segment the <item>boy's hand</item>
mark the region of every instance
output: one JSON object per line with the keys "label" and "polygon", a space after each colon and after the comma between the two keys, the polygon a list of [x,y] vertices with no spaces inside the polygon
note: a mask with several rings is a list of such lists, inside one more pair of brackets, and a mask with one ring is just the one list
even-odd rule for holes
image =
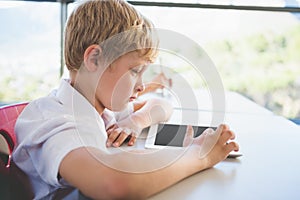
{"label": "boy's hand", "polygon": [[193,138],[193,130],[191,126],[187,126],[187,133],[184,142],[184,146],[188,146],[192,147],[188,150],[195,156],[203,162],[203,160],[206,164],[206,168],[214,167],[214,165],[227,158],[227,157],[231,151],[239,151],[239,146],[236,142],[232,141],[235,137],[234,132],[230,130],[228,126],[224,124],[220,124],[215,132],[213,129],[206,129],[201,135],[196,138]]}
{"label": "boy's hand", "polygon": [[128,129],[119,128],[115,123],[114,125],[107,129],[108,139],[106,143],[107,148],[108,147],[115,146],[113,147],[118,147],[123,144],[126,139],[129,138],[130,138],[128,142],[128,146],[133,146],[136,141],[136,136],[132,134],[132,132]]}

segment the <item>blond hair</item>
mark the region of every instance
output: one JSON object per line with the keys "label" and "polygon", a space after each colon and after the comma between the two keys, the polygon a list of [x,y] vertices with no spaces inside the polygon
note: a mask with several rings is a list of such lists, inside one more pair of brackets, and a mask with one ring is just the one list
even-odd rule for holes
{"label": "blond hair", "polygon": [[101,46],[102,50],[102,57],[112,62],[115,59],[123,54],[133,51],[138,51],[142,57],[144,57],[152,63],[157,54],[157,49],[158,41],[153,38],[152,23],[139,13],[134,7],[122,0],[91,0],[89,1],[85,1],[76,8],[69,17],[65,30],[64,53],[66,66],[70,70],[78,70],[83,62],[83,56],[85,51],[90,45],[97,44]]}

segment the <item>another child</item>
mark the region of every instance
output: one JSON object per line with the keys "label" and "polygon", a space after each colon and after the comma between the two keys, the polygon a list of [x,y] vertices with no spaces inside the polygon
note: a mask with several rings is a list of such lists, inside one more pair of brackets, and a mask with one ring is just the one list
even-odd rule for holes
{"label": "another child", "polygon": [[151,82],[147,84],[144,90],[139,93],[139,95],[142,95],[150,92],[154,92],[158,89],[164,89],[166,87],[171,88],[172,86],[172,80],[171,78],[167,78],[165,74],[162,72],[158,74],[157,74]]}
{"label": "another child", "polygon": [[[111,154],[107,145],[108,138],[104,122],[101,116],[106,109],[116,112],[123,110],[127,107],[129,102],[135,100],[139,92],[143,91],[142,75],[148,65],[156,56],[156,42],[152,37],[151,23],[134,9],[131,5],[122,0],[96,1],[84,1],[69,17],[65,31],[65,44],[64,48],[66,64],[70,72],[70,80],[62,80],[60,87],[48,96],[31,102],[22,112],[16,124],[17,145],[13,155],[13,160],[29,177],[34,190],[34,199],[51,198],[60,188],[75,187],[88,197],[95,199],[144,199],[164,189],[193,174],[213,166],[227,157],[230,152],[239,148],[235,142],[227,142],[234,137],[234,133],[225,125],[220,125],[214,133],[211,129],[205,134],[197,138],[193,138],[193,129],[188,126],[185,142],[186,148],[177,151],[168,149],[154,152],[147,150],[143,150]],[[214,145],[205,157],[198,158],[203,145],[203,137],[208,139],[218,136]],[[165,113],[160,107],[155,107],[158,113]],[[167,162],[170,157],[175,157],[171,162]]]}

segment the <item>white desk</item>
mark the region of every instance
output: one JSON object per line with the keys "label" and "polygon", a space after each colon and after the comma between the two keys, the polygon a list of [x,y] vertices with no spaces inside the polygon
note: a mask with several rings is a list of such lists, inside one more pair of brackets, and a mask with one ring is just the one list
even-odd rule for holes
{"label": "white desk", "polygon": [[[168,100],[173,104],[175,108],[179,109],[192,110],[206,111],[221,112],[232,113],[251,114],[268,115],[272,115],[273,113],[267,109],[259,105],[247,98],[238,93],[230,91],[225,91],[225,106],[222,110],[217,110],[213,107],[212,103],[212,99],[211,95],[208,90],[199,90],[201,89],[186,92],[182,89],[177,89],[178,94],[179,98],[169,93],[163,97]],[[145,99],[155,97],[162,97],[162,94],[152,93],[142,95],[141,99]],[[185,101],[184,105],[178,101]]]}
{"label": "white desk", "polygon": [[[180,182],[152,197],[148,200],[161,200],[178,199],[191,200],[195,199],[212,200],[279,200],[296,200],[300,199],[300,127],[285,118],[275,115],[271,112],[240,95],[236,93],[228,92],[226,93],[227,107],[224,120],[236,134],[239,145],[243,156],[237,159],[227,159],[221,162],[212,168],[198,173]],[[185,108],[183,109],[176,109],[170,121],[191,124],[209,124],[213,115],[223,115],[225,111],[214,111],[204,106],[200,109]],[[144,139],[141,139],[136,146],[131,148],[143,148]],[[191,116],[191,119],[181,119],[181,112],[186,112],[187,116]]]}
{"label": "white desk", "polygon": [[[300,127],[285,118],[275,115],[270,111],[262,107],[239,94],[232,92],[226,92],[226,110],[222,111],[217,111],[209,106],[209,97],[203,94],[198,100],[201,109],[193,108],[193,106],[175,110],[169,122],[174,123],[209,125],[218,125],[210,123],[213,115],[224,115],[224,123],[228,124],[235,133],[243,156],[237,159],[227,159],[210,169],[203,171],[180,182],[160,193],[148,199],[151,200],[174,199],[201,199],[208,200],[212,199],[233,200],[268,200],[287,199],[289,200],[300,199]],[[136,148],[143,148],[143,145],[137,144]],[[203,104],[200,104],[200,99]]]}
{"label": "white desk", "polygon": [[300,199],[300,127],[289,121],[281,117],[273,115],[260,115],[231,113],[226,115],[225,122],[230,125],[231,129],[235,131],[242,151],[244,155],[238,159],[228,159],[216,165],[214,168],[206,170],[190,177],[162,192],[150,198],[151,200],[172,199],[221,199],[240,200],[253,199],[257,200],[280,199]]}

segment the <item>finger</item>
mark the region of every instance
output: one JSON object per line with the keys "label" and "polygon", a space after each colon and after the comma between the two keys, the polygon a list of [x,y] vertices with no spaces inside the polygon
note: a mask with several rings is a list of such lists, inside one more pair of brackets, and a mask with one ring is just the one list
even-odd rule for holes
{"label": "finger", "polygon": [[225,124],[220,124],[217,128],[216,132],[215,130],[216,134],[217,136],[218,134],[218,137],[223,135],[225,132],[229,130],[229,126]]}
{"label": "finger", "polygon": [[212,128],[209,128],[205,129],[201,135],[213,134],[215,132]]}
{"label": "finger", "polygon": [[221,124],[223,127],[223,131],[230,130],[230,127],[226,124]]}
{"label": "finger", "polygon": [[136,137],[132,135],[128,143],[128,146],[133,146],[134,145],[136,141]]}
{"label": "finger", "polygon": [[129,135],[127,134],[123,131],[119,134],[119,136],[116,140],[115,142],[114,140],[113,146],[115,147],[119,147],[122,143],[123,145],[123,143],[125,140]]}
{"label": "finger", "polygon": [[220,124],[217,128],[216,132],[219,134],[220,134],[224,131],[229,130],[229,126],[225,124]]}
{"label": "finger", "polygon": [[107,131],[107,135],[109,135],[117,128],[119,127],[115,124],[111,126],[105,131]]}
{"label": "finger", "polygon": [[229,143],[225,146],[226,152],[228,154],[232,151],[239,151],[239,145],[235,142],[233,141]]}
{"label": "finger", "polygon": [[108,139],[106,143],[106,146],[109,147],[113,144],[112,143],[116,140],[116,137],[117,139],[120,133],[121,133],[122,129],[118,128],[116,129],[115,129],[112,131],[111,132],[108,137]]}
{"label": "finger", "polygon": [[221,144],[224,144],[228,142],[228,140],[232,140],[236,137],[235,136],[234,132],[230,130],[225,130],[227,131],[223,131],[219,140],[220,145]]}
{"label": "finger", "polygon": [[193,140],[194,135],[194,131],[192,126],[188,125],[190,126],[187,126],[186,133],[184,138],[183,145],[185,147],[191,144]]}

